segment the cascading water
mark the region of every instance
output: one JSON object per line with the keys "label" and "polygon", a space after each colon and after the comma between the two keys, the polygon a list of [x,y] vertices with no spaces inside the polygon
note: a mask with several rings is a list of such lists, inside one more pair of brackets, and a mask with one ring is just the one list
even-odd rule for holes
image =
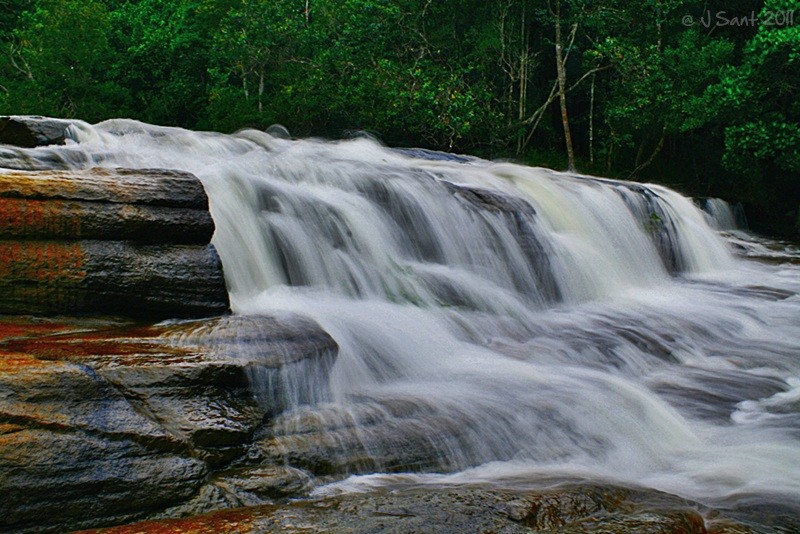
{"label": "cascading water", "polygon": [[[415,151],[393,151],[365,138],[338,143],[284,140],[251,130],[228,136],[154,127],[130,121],[109,121],[96,126],[76,125],[68,147],[29,150],[26,166],[39,157],[68,166],[168,167],[196,173],[207,189],[217,229],[213,240],[222,258],[235,314],[289,312],[313,318],[338,342],[339,355],[322,389],[318,377],[297,380],[293,387],[316,390],[297,395],[272,427],[277,437],[311,421],[335,437],[330,454],[361,450],[373,472],[411,470],[445,474],[416,476],[418,482],[490,481],[497,484],[532,484],[549,476],[639,484],[719,506],[797,505],[800,484],[800,268],[788,264],[773,266],[735,259],[691,201],[666,188],[557,173],[542,169]],[[339,490],[392,480],[387,474],[349,479]]]}
{"label": "cascading water", "polygon": [[740,205],[733,206],[724,200],[717,198],[707,198],[701,203],[704,210],[709,216],[714,227],[722,231],[739,230],[747,229],[747,225],[743,209]]}

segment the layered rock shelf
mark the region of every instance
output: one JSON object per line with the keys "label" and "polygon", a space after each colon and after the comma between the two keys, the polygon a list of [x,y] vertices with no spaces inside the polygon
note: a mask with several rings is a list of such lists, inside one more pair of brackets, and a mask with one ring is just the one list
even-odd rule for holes
{"label": "layered rock shelf", "polygon": [[77,171],[0,171],[0,297],[0,314],[108,314],[156,318],[208,316],[225,312],[228,303],[221,263],[210,241],[214,228],[202,184],[191,174],[164,170],[90,169]]}
{"label": "layered rock shelf", "polygon": [[[337,356],[336,343],[313,322],[295,315],[247,317],[230,316],[146,326],[116,320],[0,318],[0,481],[4,498],[0,500],[0,532],[57,532],[146,521],[99,531],[107,534],[142,532],[246,533],[267,532],[567,532],[740,533],[760,532],[697,504],[654,491],[605,486],[560,485],[550,490],[496,490],[484,487],[421,487],[397,477],[397,487],[363,493],[314,498],[309,492],[323,482],[340,479],[367,466],[363,446],[348,447],[351,456],[333,455],[313,421],[297,415],[290,424],[279,413],[294,401],[284,395],[301,373],[327,375]],[[404,455],[404,469],[415,469],[416,459]],[[272,385],[266,395],[255,395],[257,385]],[[394,464],[399,467],[403,455],[398,447]],[[343,434],[330,431],[326,440]]]}
{"label": "layered rock shelf", "polygon": [[254,396],[250,377],[271,372],[275,388],[284,388],[295,372],[327,372],[336,357],[336,343],[311,321],[295,317],[230,317],[148,326],[93,319],[33,320],[29,318],[0,318],[0,491],[0,531],[34,531],[61,532],[71,529],[133,521],[182,505],[185,511],[226,508],[226,504],[204,498],[219,485],[239,484],[244,492],[275,496],[303,488],[309,477],[296,470],[238,470],[236,474],[214,475],[244,462],[253,437],[279,405]]}

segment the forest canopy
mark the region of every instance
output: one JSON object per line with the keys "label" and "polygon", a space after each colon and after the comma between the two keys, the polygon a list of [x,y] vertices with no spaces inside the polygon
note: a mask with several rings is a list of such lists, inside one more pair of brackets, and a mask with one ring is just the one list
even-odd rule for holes
{"label": "forest canopy", "polygon": [[152,123],[222,131],[281,123],[297,136],[341,137],[365,131],[394,146],[414,146],[463,152],[628,179],[658,181],[695,196],[716,196],[744,203],[754,228],[774,234],[797,235],[800,198],[800,12],[794,0],[696,2],[673,0],[0,0],[0,113],[74,117],[93,122],[124,116]]}

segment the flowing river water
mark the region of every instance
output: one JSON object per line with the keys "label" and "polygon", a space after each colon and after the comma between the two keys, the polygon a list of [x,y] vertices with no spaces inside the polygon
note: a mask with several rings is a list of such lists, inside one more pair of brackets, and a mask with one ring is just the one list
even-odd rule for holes
{"label": "flowing river water", "polygon": [[[721,236],[692,201],[664,187],[609,180],[426,151],[388,149],[367,138],[336,142],[279,139],[255,130],[228,136],[157,127],[118,119],[93,126],[78,123],[67,146],[38,150],[65,165],[182,169],[197,174],[206,188],[217,230],[213,241],[222,259],[234,314],[296,313],[315,319],[337,342],[340,354],[328,375],[296,377],[287,397],[286,425],[293,424],[292,414],[311,414],[323,423],[347,420],[376,464],[376,473],[351,477],[320,492],[351,491],[402,481],[437,484],[473,482],[524,486],[550,479],[573,479],[639,485],[725,508],[776,506],[800,513],[800,254],[790,249],[767,262],[744,258],[769,249],[761,241],[742,232]],[[380,463],[387,456],[403,457],[410,474],[380,474],[395,467]],[[733,217],[716,218],[728,231]],[[253,378],[255,393],[268,386]]]}

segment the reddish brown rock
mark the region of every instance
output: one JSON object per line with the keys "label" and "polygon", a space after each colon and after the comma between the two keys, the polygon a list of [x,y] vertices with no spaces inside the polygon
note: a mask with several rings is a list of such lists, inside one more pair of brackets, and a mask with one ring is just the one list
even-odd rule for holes
{"label": "reddish brown rock", "polygon": [[87,202],[83,201],[5,198],[0,197],[0,212],[5,215],[0,221],[0,239],[51,239],[70,240],[74,239],[93,240],[135,241],[143,243],[208,244],[215,229],[208,210],[145,205]]}
{"label": "reddish brown rock", "polygon": [[228,308],[227,292],[218,255],[211,245],[156,244],[139,244],[134,242],[85,240],[77,241],[24,241],[0,241],[0,313],[50,315],[63,313],[108,314],[155,318],[210,316],[225,312]]}
{"label": "reddish brown rock", "polygon": [[153,318],[190,317],[217,315],[228,310],[228,297],[220,260],[210,243],[214,228],[202,183],[191,174],[164,170],[92,169],[84,171],[0,171],[0,210],[4,215],[0,221],[0,314],[112,314]]}
{"label": "reddish brown rock", "polygon": [[264,367],[290,379],[293,367],[305,361],[307,367],[330,368],[337,346],[315,323],[298,317],[231,317],[149,326],[111,320],[83,319],[44,319],[0,317],[0,496],[0,530],[62,531],[132,521],[162,513],[166,508],[210,510],[307,490],[308,475],[292,469],[276,470],[267,466],[230,470],[207,481],[209,474],[234,462],[243,463],[251,440],[267,414],[279,409],[256,397],[250,378],[253,370]]}

